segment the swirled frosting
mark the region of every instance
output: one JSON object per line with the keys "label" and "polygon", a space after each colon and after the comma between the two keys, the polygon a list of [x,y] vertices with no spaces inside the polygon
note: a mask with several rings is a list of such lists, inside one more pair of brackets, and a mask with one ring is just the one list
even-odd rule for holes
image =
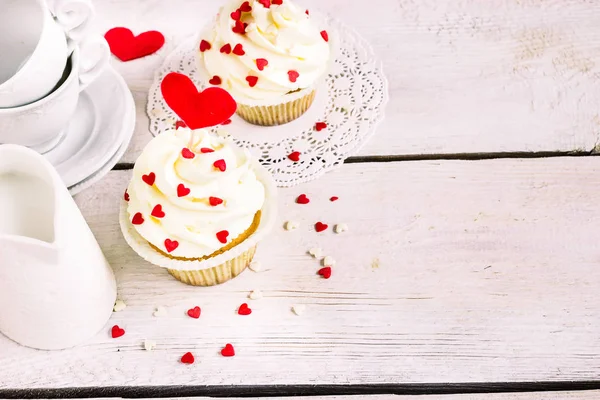
{"label": "swirled frosting", "polygon": [[298,7],[290,0],[252,0],[248,1],[234,0],[225,5],[217,16],[214,27],[208,37],[200,38],[210,44],[210,49],[199,45],[199,60],[204,63],[204,68],[211,77],[219,77],[223,88],[229,91],[236,100],[243,102],[244,98],[254,100],[276,99],[285,94],[309,87],[315,83],[326,71],[330,56],[329,38],[327,32],[314,25],[305,9]]}
{"label": "swirled frosting", "polygon": [[139,234],[158,249],[177,258],[199,258],[213,254],[250,228],[256,213],[262,208],[265,197],[265,189],[252,170],[250,155],[247,150],[236,147],[224,139],[211,134],[206,130],[191,130],[186,127],[164,132],[153,139],[146,147],[136,162],[132,178],[125,196],[129,203],[127,208],[130,220]]}

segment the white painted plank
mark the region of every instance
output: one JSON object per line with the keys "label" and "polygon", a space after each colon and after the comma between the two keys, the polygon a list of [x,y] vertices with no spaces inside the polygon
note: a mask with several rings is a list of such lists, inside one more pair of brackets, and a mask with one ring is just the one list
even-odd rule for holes
{"label": "white painted plank", "polygon": [[[344,165],[341,169],[298,189],[281,190],[281,223],[292,218],[302,224],[296,232],[285,232],[281,226],[260,247],[258,257],[268,271],[261,273],[248,272],[223,286],[203,289],[184,286],[163,271],[144,262],[124,244],[117,223],[118,204],[131,172],[111,172],[106,179],[75,197],[117,273],[120,297],[129,305],[125,311],[115,314],[106,329],[82,347],[60,352],[40,352],[22,348],[0,337],[0,388],[18,388],[139,385],[195,385],[421,383],[591,380],[600,377],[600,305],[597,294],[600,283],[598,228],[600,224],[600,157],[564,159],[420,162]],[[315,276],[319,265],[305,251],[317,245],[339,262],[330,281]],[[331,224],[346,222],[351,230],[343,234],[315,233],[310,226],[318,220]],[[234,312],[253,289],[261,289],[265,298],[250,303],[255,312],[244,318]],[[228,341],[236,346],[237,357],[225,360],[218,351]],[[107,329],[114,323],[126,328],[126,336],[110,340]],[[177,361],[188,350],[197,355],[198,363],[186,367]],[[199,321],[185,317],[185,311],[198,304],[204,310]],[[294,205],[294,198],[303,191],[313,199],[309,205]],[[155,352],[142,351],[142,341],[147,338],[158,342]],[[289,311],[293,304],[306,304],[306,313],[299,317]],[[156,318],[151,315],[156,306],[167,306],[169,316]],[[333,194],[341,198],[334,204],[327,201]]]}
{"label": "white painted plank", "polygon": [[[359,154],[366,155],[501,152],[520,151],[553,151],[592,150],[600,141],[600,117],[597,110],[600,97],[600,2],[573,0],[434,0],[376,0],[369,2],[369,7],[357,0],[297,0],[309,8],[320,8],[352,26],[370,41],[383,62],[389,80],[391,100],[387,110],[387,117],[376,134]],[[113,60],[113,65],[123,74],[134,94],[138,119],[134,141],[123,162],[133,162],[150,137],[145,109],[147,93],[155,71],[169,52],[184,38],[194,33],[215,14],[221,2],[194,0],[147,1],[127,0],[96,1],[97,14],[96,29],[100,34],[115,26],[128,26],[137,33],[154,28],[166,34],[167,45],[156,55],[126,63]]]}

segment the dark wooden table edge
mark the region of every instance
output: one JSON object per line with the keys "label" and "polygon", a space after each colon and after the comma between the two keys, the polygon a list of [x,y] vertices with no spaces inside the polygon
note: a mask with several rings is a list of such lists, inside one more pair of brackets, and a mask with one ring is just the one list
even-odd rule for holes
{"label": "dark wooden table edge", "polygon": [[85,398],[157,398],[180,397],[214,397],[218,398],[237,397],[283,397],[306,396],[351,395],[417,395],[472,394],[528,392],[575,391],[600,390],[600,380],[593,381],[511,382],[483,383],[381,384],[334,385],[265,385],[213,386],[160,386],[104,387],[45,389],[0,389],[0,399],[28,399],[37,398],[52,399]]}

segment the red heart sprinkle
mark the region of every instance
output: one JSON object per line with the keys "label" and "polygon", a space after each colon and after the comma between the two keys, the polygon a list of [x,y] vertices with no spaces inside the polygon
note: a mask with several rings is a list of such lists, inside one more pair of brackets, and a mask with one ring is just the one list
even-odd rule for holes
{"label": "red heart sprinkle", "polygon": [[326,30],[324,30],[320,32],[321,35],[323,39],[327,42],[329,41],[329,39],[328,34]]}
{"label": "red heart sprinkle", "polygon": [[197,319],[200,317],[201,312],[201,308],[198,306],[188,310],[187,312],[188,316],[192,318]]}
{"label": "red heart sprinkle", "polygon": [[317,122],[315,126],[315,128],[317,131],[321,131],[327,128],[327,123],[323,122]]}
{"label": "red heart sprinkle", "polygon": [[241,44],[237,44],[234,48],[232,52],[233,52],[233,54],[240,56],[242,56],[246,54],[243,48],[243,45]]}
{"label": "red heart sprinkle", "polygon": [[334,196],[330,198],[330,201],[333,202],[337,201],[339,198],[340,197]]}
{"label": "red heart sprinkle", "polygon": [[301,204],[307,204],[311,201],[310,200],[306,195],[307,194],[302,194],[296,198],[296,203]]}
{"label": "red heart sprinkle", "polygon": [[247,76],[246,79],[250,87],[255,87],[258,81],[258,77],[254,76]]}
{"label": "red heart sprinkle", "polygon": [[301,152],[295,151],[288,155],[288,157],[289,159],[295,162],[298,162],[300,159]]}
{"label": "red heart sprinkle", "polygon": [[193,364],[195,361],[195,359],[192,353],[190,352],[186,352],[181,358],[181,362],[185,364]]}
{"label": "red heart sprinkle", "polygon": [[227,44],[223,45],[220,50],[221,53],[230,54],[231,52],[231,46],[228,42]]}
{"label": "red heart sprinkle", "polygon": [[147,175],[143,175],[142,178],[143,181],[150,186],[154,185],[154,184],[156,177],[155,173],[151,172],[151,173]]}
{"label": "red heart sprinkle", "polygon": [[259,71],[263,71],[264,69],[268,64],[268,60],[267,60],[263,58],[258,58],[260,59],[256,59],[256,64]]}
{"label": "red heart sprinkle", "polygon": [[226,345],[221,351],[221,355],[225,357],[231,357],[235,356],[235,351],[232,345],[230,344],[226,344]]}
{"label": "red heart sprinkle", "polygon": [[157,31],[152,31],[144,32],[136,36],[128,28],[118,27],[109,30],[104,36],[109,45],[111,52],[122,61],[128,61],[143,57],[155,53],[164,45],[165,41],[163,34]]}
{"label": "red heart sprinkle", "polygon": [[183,158],[190,159],[191,159],[195,158],[195,154],[190,150],[188,148],[184,148],[181,153]]}
{"label": "red heart sprinkle", "polygon": [[287,72],[289,73],[288,74],[289,80],[293,83],[295,83],[296,82],[298,77],[299,77],[299,73],[297,71],[291,70]]}
{"label": "red heart sprinkle", "polygon": [[261,4],[266,8],[270,8],[271,4],[271,0],[258,0],[260,4]]}
{"label": "red heart sprinkle", "polygon": [[176,130],[180,128],[185,128],[188,126],[184,123],[186,122],[181,121],[177,121],[175,124],[175,128]]}
{"label": "red heart sprinkle", "polygon": [[226,170],[226,164],[225,160],[221,159],[220,160],[216,160],[213,164],[213,166],[223,172],[227,171]]}
{"label": "red heart sprinkle", "polygon": [[309,12],[308,8],[305,12],[307,14],[305,15],[310,15]]}
{"label": "red heart sprinkle", "polygon": [[205,40],[201,40],[199,50],[202,52],[204,52],[211,49],[212,47],[213,46],[209,42]]}
{"label": "red heart sprinkle", "polygon": [[221,124],[223,125],[227,125],[231,124],[232,121],[230,120],[232,119],[228,119]]}
{"label": "red heart sprinkle", "polygon": [[124,195],[124,200],[128,202],[129,202],[130,198],[129,194],[128,193],[126,189]]}
{"label": "red heart sprinkle", "polygon": [[221,78],[219,76],[215,75],[209,81],[210,84],[215,85],[220,85],[222,82]]}
{"label": "red heart sprinkle", "polygon": [[328,227],[328,225],[321,222],[317,222],[315,225],[315,228],[316,232],[321,232],[327,229]]}
{"label": "red heart sprinkle", "polygon": [[178,197],[185,197],[192,191],[183,184],[179,184],[177,187],[177,193]]}
{"label": "red heart sprinkle", "polygon": [[237,20],[234,27],[232,29],[233,32],[236,33],[241,34],[245,34],[246,32],[246,30],[247,24],[243,23],[239,20]]}
{"label": "red heart sprinkle", "polygon": [[240,10],[243,12],[248,12],[252,11],[252,7],[250,5],[249,1],[246,1],[240,6]]}
{"label": "red heart sprinkle", "polygon": [[224,202],[221,198],[215,197],[209,197],[209,202],[212,207],[217,206],[223,203]]}
{"label": "red heart sprinkle", "polygon": [[121,328],[117,325],[114,325],[111,330],[111,334],[112,338],[118,338],[124,335],[125,334],[125,330]]}
{"label": "red heart sprinkle", "polygon": [[243,316],[250,315],[252,312],[253,311],[249,308],[247,303],[243,303],[243,304],[239,306],[238,310],[238,314],[241,315],[245,315]]}
{"label": "red heart sprinkle", "polygon": [[283,1],[284,0],[273,0],[271,1],[272,5],[282,5]]}
{"label": "red heart sprinkle", "polygon": [[145,220],[140,212],[139,212],[135,214],[132,220],[132,224],[135,225],[139,225],[143,224]]}
{"label": "red heart sprinkle", "polygon": [[242,11],[239,9],[236,10],[230,14],[230,17],[234,20],[239,20],[241,19],[241,15]]}
{"label": "red heart sprinkle", "polygon": [[331,267],[323,267],[325,268],[321,268],[318,272],[318,274],[322,276],[323,278],[328,279],[331,277],[332,270]]}
{"label": "red heart sprinkle", "polygon": [[163,210],[162,211],[162,206],[159,204],[152,209],[151,215],[157,218],[161,218],[165,217],[165,214]]}
{"label": "red heart sprinkle", "polygon": [[214,149],[208,148],[201,148],[200,151],[202,153],[211,153],[215,151]]}
{"label": "red heart sprinkle", "polygon": [[226,244],[227,243],[227,239],[229,235],[229,232],[226,230],[224,230],[217,233],[216,236],[220,243]]}
{"label": "red heart sprinkle", "polygon": [[170,253],[176,249],[177,249],[179,245],[178,241],[169,239],[166,239],[164,242],[165,247],[168,253]]}

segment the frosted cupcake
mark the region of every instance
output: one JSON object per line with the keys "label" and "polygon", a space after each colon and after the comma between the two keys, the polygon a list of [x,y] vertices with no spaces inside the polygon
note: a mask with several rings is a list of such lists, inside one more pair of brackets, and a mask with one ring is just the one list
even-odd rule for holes
{"label": "frosted cupcake", "polygon": [[254,255],[257,243],[266,235],[274,223],[276,202],[275,186],[269,174],[257,163],[251,159],[249,152],[203,129],[195,130],[182,128],[161,133],[148,144],[136,162],[131,181],[127,189],[121,210],[120,221],[124,236],[130,246],[142,257],[153,264],[166,268],[176,279],[191,285],[208,286],[222,283],[240,274],[250,263]]}
{"label": "frosted cupcake", "polygon": [[222,8],[210,30],[200,35],[197,51],[197,64],[202,78],[214,85],[218,85],[230,92],[238,104],[237,114],[249,122],[258,125],[277,125],[287,123],[301,116],[312,104],[318,84],[324,77],[329,65],[331,55],[328,32],[315,25],[305,9],[298,7],[290,0],[253,0],[247,1],[233,0]]}

